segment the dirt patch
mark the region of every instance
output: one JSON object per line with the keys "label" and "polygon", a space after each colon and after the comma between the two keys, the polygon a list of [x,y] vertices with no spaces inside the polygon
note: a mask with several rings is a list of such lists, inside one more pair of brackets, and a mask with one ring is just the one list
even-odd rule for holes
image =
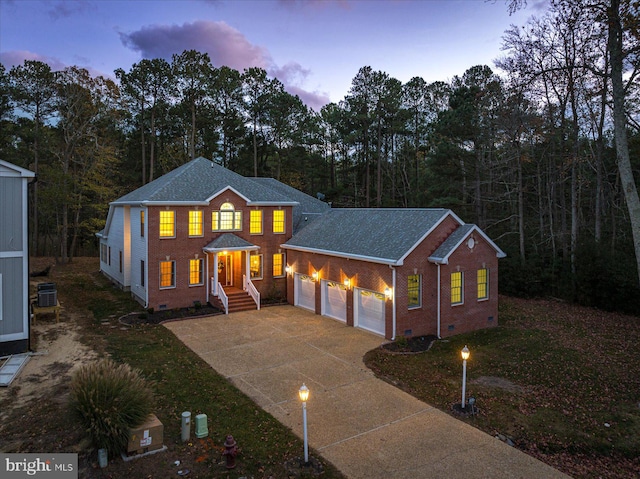
{"label": "dirt patch", "polygon": [[[42,391],[49,391],[69,382],[72,374],[80,366],[96,358],[96,353],[85,346],[80,341],[77,327],[72,318],[65,318],[64,322],[57,323],[53,322],[39,321],[37,325],[32,327],[32,336],[33,354],[28,362],[9,387],[0,388],[0,423],[6,423],[5,419],[10,416],[13,411],[29,404],[35,399],[41,397]],[[0,427],[0,435],[4,428]]]}

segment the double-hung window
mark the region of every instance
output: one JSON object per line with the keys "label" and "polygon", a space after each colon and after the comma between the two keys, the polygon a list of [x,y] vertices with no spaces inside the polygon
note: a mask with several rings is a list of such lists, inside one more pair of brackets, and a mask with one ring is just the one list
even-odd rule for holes
{"label": "double-hung window", "polygon": [[263,254],[250,254],[250,279],[263,279]]}
{"label": "double-hung window", "polygon": [[463,272],[452,272],[451,275],[451,305],[463,304]]}
{"label": "double-hung window", "polygon": [[285,276],[285,272],[284,265],[285,257],[284,253],[275,253],[273,256],[273,277],[281,277]]}
{"label": "double-hung window", "polygon": [[189,285],[191,286],[200,285],[204,284],[204,262],[202,258],[198,259],[189,259]]}
{"label": "double-hung window", "polygon": [[408,290],[408,309],[419,308],[421,305],[421,275],[417,274],[408,276],[408,282],[407,286]]}
{"label": "double-hung window", "polygon": [[483,268],[477,270],[477,299],[480,300],[488,299],[489,297],[488,273],[488,269]]}
{"label": "double-hung window", "polygon": [[140,212],[140,236],[143,237],[144,237],[145,224],[145,212],[146,211],[142,210]]}
{"label": "double-hung window", "polygon": [[250,210],[250,234],[263,234],[263,210]]}
{"label": "double-hung window", "polygon": [[170,210],[164,210],[159,212],[159,236],[162,238],[175,238],[175,212]]}
{"label": "double-hung window", "polygon": [[285,210],[273,210],[273,233],[285,233]]}
{"label": "double-hung window", "polygon": [[176,280],[175,261],[170,260],[168,261],[161,261],[160,264],[160,277],[159,277],[161,289],[170,288],[174,288],[176,284]]}
{"label": "double-hung window", "polygon": [[200,237],[204,235],[203,228],[203,212],[200,210],[195,210],[193,211],[189,211],[189,237]]}
{"label": "double-hung window", "polygon": [[212,231],[242,231],[242,211],[235,211],[234,204],[227,202],[222,204],[219,211],[212,211]]}

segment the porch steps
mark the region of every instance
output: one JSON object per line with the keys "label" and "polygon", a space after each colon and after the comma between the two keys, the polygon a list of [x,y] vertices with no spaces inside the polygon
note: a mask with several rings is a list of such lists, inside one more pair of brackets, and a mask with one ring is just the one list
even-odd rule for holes
{"label": "porch steps", "polygon": [[[227,290],[225,287],[225,291],[228,297],[229,313],[251,310],[257,310],[256,304],[251,296],[247,292],[237,289],[231,289]],[[216,297],[216,306],[220,307],[220,309],[224,309],[221,303]]]}

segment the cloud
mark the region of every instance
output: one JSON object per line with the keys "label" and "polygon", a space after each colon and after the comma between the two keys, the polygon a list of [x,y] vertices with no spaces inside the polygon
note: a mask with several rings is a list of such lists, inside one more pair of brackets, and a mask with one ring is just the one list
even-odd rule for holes
{"label": "cloud", "polygon": [[14,66],[22,65],[25,60],[38,61],[48,64],[54,72],[64,69],[67,65],[55,57],[49,57],[28,51],[24,50],[14,50],[10,51],[0,52],[0,62],[8,69]]}
{"label": "cloud", "polygon": [[181,25],[150,25],[129,33],[120,33],[120,38],[124,46],[140,53],[142,57],[147,59],[160,58],[170,61],[173,54],[179,54],[186,50],[194,50],[208,54],[214,67],[227,66],[241,72],[245,69],[252,67],[264,68],[270,77],[278,78],[289,93],[299,96],[304,103],[317,110],[330,101],[327,93],[305,91],[301,86],[309,76],[311,72],[295,62],[290,62],[281,67],[275,64],[269,52],[266,48],[253,44],[239,31],[221,21],[208,21],[200,20],[192,23],[185,23]]}
{"label": "cloud", "polygon": [[78,13],[82,13],[96,9],[86,0],[67,1],[63,0],[61,1],[53,2],[51,8],[47,11],[50,17],[55,20],[72,16]]}
{"label": "cloud", "polygon": [[289,86],[285,85],[285,90],[292,95],[296,95],[300,98],[302,102],[315,111],[319,112],[322,107],[330,102],[330,98],[328,93],[318,92],[313,92],[307,91],[299,87],[295,86]]}
{"label": "cloud", "polygon": [[249,42],[243,34],[224,22],[201,21],[179,25],[152,25],[128,34],[121,33],[120,37],[123,44],[134,51],[139,51],[143,58],[163,58],[170,61],[173,54],[179,54],[186,50],[196,50],[203,53],[208,53],[213,65],[217,67],[225,65],[231,68],[241,71],[246,68],[255,66],[266,69],[272,64],[272,60],[267,50]]}
{"label": "cloud", "polygon": [[[24,50],[16,50],[12,51],[0,52],[0,61],[8,71],[13,66],[23,65],[25,60],[38,61],[48,64],[53,72],[60,71],[71,65],[65,63],[58,58],[41,55],[36,53]],[[73,65],[87,70],[93,78],[100,76],[107,78],[113,78],[113,74],[106,74],[91,67],[86,64],[79,64],[77,63]],[[88,59],[83,59],[79,57],[78,59],[88,64]]]}

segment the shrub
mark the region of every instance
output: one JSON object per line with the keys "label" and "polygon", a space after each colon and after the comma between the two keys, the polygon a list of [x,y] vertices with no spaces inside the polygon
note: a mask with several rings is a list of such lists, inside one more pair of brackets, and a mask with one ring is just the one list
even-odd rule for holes
{"label": "shrub", "polygon": [[74,413],[90,436],[96,447],[107,449],[109,455],[117,455],[126,448],[129,438],[129,430],[141,425],[152,412],[153,393],[139,371],[131,369],[127,364],[117,364],[109,358],[83,367],[74,374],[71,385],[71,406]]}

